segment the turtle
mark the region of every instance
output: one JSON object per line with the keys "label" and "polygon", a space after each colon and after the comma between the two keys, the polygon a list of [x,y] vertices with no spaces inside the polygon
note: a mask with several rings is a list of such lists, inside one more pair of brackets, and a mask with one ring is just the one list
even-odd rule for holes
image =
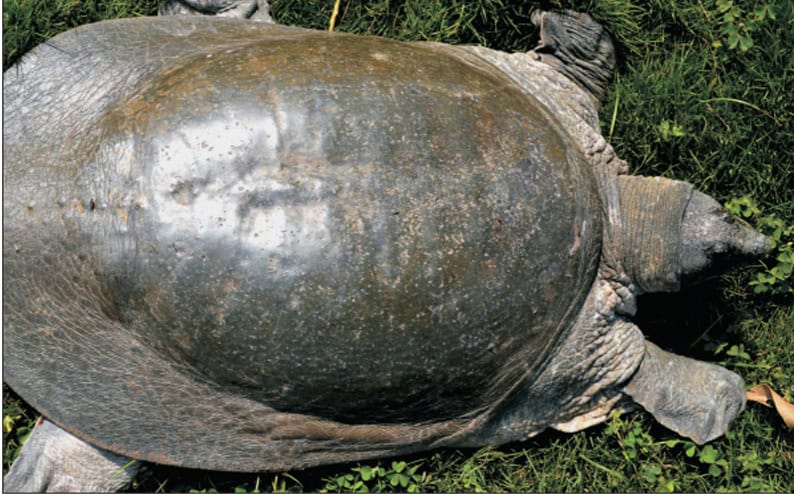
{"label": "turtle", "polygon": [[534,12],[541,40],[531,52],[507,53],[479,46],[399,41],[277,25],[269,15],[266,1],[180,1],[165,2],[160,16],[106,21],[79,27],[36,48],[4,74],[4,380],[43,416],[5,480],[9,490],[117,490],[136,475],[129,459],[218,471],[278,471],[412,453],[442,447],[476,447],[524,440],[549,428],[571,433],[605,421],[616,412],[642,408],[665,427],[700,444],[721,436],[746,404],[742,377],[717,365],[670,353],[651,343],[632,321],[640,294],[672,291],[723,262],[763,255],[770,241],[686,181],[632,175],[600,132],[597,112],[615,68],[615,49],[607,31],[586,14],[569,11]]}

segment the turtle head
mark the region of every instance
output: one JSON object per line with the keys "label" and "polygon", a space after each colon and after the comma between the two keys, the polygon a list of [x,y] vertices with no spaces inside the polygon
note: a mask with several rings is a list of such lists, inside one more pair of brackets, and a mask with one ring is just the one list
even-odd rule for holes
{"label": "turtle head", "polygon": [[233,17],[244,18],[264,22],[272,22],[269,12],[269,6],[267,0],[164,0],[161,4],[158,12],[159,16],[174,15],[215,15],[223,17]]}
{"label": "turtle head", "polygon": [[540,29],[540,40],[538,45],[532,52],[542,61],[550,65],[589,92],[597,102],[602,100],[605,94],[607,85],[611,78],[615,67],[615,53],[612,41],[606,30],[588,15],[567,10],[546,12],[537,10],[531,14],[532,23]]}
{"label": "turtle head", "polygon": [[620,176],[618,180],[621,206],[621,222],[618,242],[624,269],[640,293],[676,291],[680,289],[682,279],[691,278],[702,273],[715,271],[732,263],[762,255],[771,248],[769,240],[740,219],[732,216],[714,199],[694,189],[690,183],[657,177]]}
{"label": "turtle head", "polygon": [[715,200],[702,192],[694,191],[689,201],[682,220],[680,258],[681,272],[684,277],[695,275],[721,266],[728,262],[736,262],[759,257],[770,250],[770,240],[756,231],[743,220],[730,214]]}

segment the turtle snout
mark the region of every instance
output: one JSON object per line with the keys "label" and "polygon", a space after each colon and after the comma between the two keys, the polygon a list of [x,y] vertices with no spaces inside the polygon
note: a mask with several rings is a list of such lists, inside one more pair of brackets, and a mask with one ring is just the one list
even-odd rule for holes
{"label": "turtle snout", "polygon": [[736,233],[733,241],[735,250],[738,254],[749,257],[755,258],[763,256],[771,250],[771,240],[766,236],[758,232],[746,222],[740,218],[731,216],[731,220],[736,224]]}
{"label": "turtle snout", "polygon": [[719,203],[705,194],[695,191],[685,212],[681,235],[682,239],[680,258],[682,274],[687,275],[694,274],[717,267],[723,267],[730,263],[757,258],[768,252],[771,247],[770,239],[756,231],[745,221],[728,213]]}

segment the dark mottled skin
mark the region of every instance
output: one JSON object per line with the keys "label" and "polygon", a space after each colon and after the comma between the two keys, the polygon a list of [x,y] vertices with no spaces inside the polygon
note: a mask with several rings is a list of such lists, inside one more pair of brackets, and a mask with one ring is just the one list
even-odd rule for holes
{"label": "dark mottled skin", "polygon": [[[600,214],[591,173],[558,125],[534,99],[485,63],[475,64],[432,46],[199,18],[113,21],[85,27],[57,38],[5,74],[4,231],[4,377],[14,389],[55,422],[101,446],[134,457],[203,468],[241,470],[277,469],[377,455],[369,443],[401,443],[406,451],[455,432],[458,425],[494,407],[531,372],[575,317],[594,279],[600,245]],[[334,447],[336,426],[359,443]],[[41,97],[61,81],[58,94]]]}

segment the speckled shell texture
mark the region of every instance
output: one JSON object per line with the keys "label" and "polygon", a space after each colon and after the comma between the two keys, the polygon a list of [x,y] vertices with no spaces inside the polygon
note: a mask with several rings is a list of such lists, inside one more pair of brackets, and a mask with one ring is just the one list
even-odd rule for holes
{"label": "speckled shell texture", "polygon": [[463,50],[220,19],[166,18],[117,21],[83,27],[54,39],[5,74],[4,239],[4,374],[11,386],[50,418],[83,438],[122,453],[166,463],[221,469],[272,469],[252,458],[262,452],[211,439],[210,429],[223,426],[234,437],[234,415],[256,415],[258,409],[349,424],[425,424],[475,416],[505,398],[547,358],[559,335],[572,324],[595,278],[601,243],[601,210],[593,176],[579,150],[547,109],[492,65]]}

